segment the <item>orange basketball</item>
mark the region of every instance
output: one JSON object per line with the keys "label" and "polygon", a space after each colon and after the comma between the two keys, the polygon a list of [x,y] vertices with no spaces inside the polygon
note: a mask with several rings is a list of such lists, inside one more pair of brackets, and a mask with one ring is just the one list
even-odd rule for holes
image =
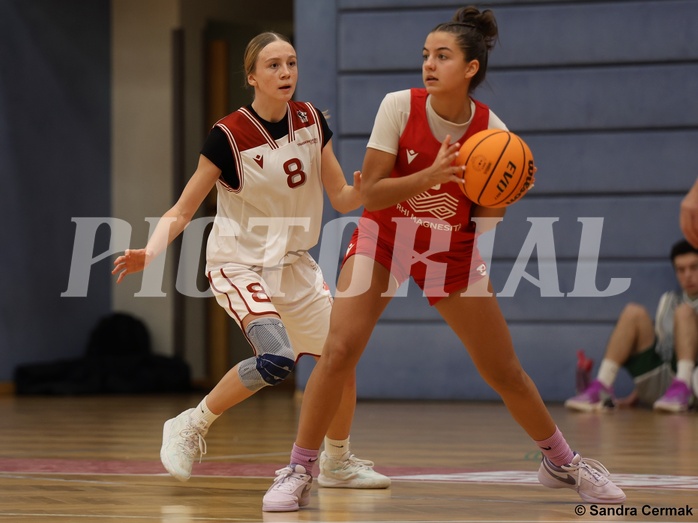
{"label": "orange basketball", "polygon": [[513,132],[495,129],[488,129],[475,134],[463,144],[455,161],[456,165],[466,165],[464,183],[461,187],[466,196],[476,204],[485,207],[505,207],[517,201],[532,187],[535,169],[532,153],[526,143]]}

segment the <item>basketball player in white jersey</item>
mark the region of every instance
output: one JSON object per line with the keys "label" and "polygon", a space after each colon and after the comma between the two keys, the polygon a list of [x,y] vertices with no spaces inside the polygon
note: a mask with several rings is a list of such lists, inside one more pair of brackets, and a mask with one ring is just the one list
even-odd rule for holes
{"label": "basketball player in white jersey", "polygon": [[[182,232],[214,185],[217,190],[217,212],[207,246],[207,276],[217,301],[240,326],[255,354],[234,366],[195,408],[191,408],[164,423],[161,461],[169,473],[181,481],[189,480],[194,460],[207,452],[204,438],[213,422],[225,411],[266,386],[279,384],[291,373],[298,358],[304,354],[320,356],[328,330],[332,298],[320,270],[307,251],[318,242],[321,225],[324,188],[333,207],[343,214],[360,207],[360,173],[354,173],[354,185],[348,185],[332,148],[332,134],[322,114],[312,104],[292,101],[298,77],[296,51],[285,37],[268,31],[252,39],[245,50],[244,64],[247,82],[254,90],[254,102],[217,121],[204,144],[196,170],[176,204],[163,215],[145,249],[130,249],[115,260],[114,274],[118,274],[117,284],[128,274],[142,270]],[[349,449],[349,434],[356,401],[355,378],[344,385],[341,403],[327,432],[319,479],[320,486],[354,488],[387,488],[391,480],[373,470],[373,462],[358,459]],[[288,471],[282,468],[277,477],[284,477]]]}
{"label": "basketball player in white jersey", "polygon": [[[481,376],[500,395],[508,410],[544,455],[537,476],[546,487],[574,489],[586,503],[622,503],[627,497],[610,479],[608,471],[598,462],[573,452],[547,410],[534,383],[524,371],[516,355],[510,333],[488,279],[486,265],[478,255],[473,217],[501,218],[504,209],[487,209],[474,205],[459,188],[463,168],[453,164],[461,145],[470,135],[488,128],[504,128],[504,124],[483,104],[472,99],[470,94],[485,78],[489,51],[497,40],[498,28],[492,11],[469,6],[458,10],[451,21],[436,26],[427,36],[422,52],[424,88],[388,94],[380,106],[363,163],[361,191],[365,210],[344,259],[323,358],[316,365],[307,384],[296,441],[291,451],[289,468],[295,472],[283,483],[275,482],[264,495],[263,510],[281,510],[286,506],[297,508],[308,503],[313,467],[333,412],[342,397],[341,385],[351,377],[376,323],[391,300],[391,291],[408,278],[413,278],[468,351]],[[456,371],[442,379],[458,379]],[[424,358],[429,358],[429,347],[424,347]]]}

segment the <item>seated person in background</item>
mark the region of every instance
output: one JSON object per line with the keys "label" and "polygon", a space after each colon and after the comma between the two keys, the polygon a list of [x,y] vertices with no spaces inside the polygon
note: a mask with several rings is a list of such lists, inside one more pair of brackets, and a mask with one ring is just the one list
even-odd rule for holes
{"label": "seated person in background", "polygon": [[633,378],[635,388],[629,402],[653,406],[655,410],[670,412],[682,412],[688,409],[692,400],[691,382],[698,354],[698,250],[683,239],[673,246],[670,257],[682,292],[670,291],[663,294],[660,299],[654,324],[647,310],[639,304],[630,303],[625,306],[610,337],[596,378],[582,393],[564,402],[567,408],[579,411],[594,411],[616,403],[613,391],[613,384],[621,366],[626,368]]}

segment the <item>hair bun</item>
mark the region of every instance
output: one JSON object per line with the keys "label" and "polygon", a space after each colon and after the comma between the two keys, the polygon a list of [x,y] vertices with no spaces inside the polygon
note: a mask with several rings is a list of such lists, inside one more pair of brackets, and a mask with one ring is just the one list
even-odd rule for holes
{"label": "hair bun", "polygon": [[451,22],[465,27],[472,28],[483,36],[489,49],[493,47],[498,35],[498,29],[495,17],[492,11],[488,9],[481,11],[476,7],[472,6],[463,7],[457,10],[453,16]]}

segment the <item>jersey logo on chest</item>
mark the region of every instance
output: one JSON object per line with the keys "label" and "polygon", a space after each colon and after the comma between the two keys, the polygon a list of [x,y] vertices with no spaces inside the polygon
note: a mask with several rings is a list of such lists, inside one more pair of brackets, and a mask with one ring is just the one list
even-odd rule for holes
{"label": "jersey logo on chest", "polygon": [[433,195],[427,191],[407,200],[408,204],[415,213],[427,213],[439,219],[446,220],[456,215],[458,207],[458,200],[453,196],[447,193],[441,193]]}

